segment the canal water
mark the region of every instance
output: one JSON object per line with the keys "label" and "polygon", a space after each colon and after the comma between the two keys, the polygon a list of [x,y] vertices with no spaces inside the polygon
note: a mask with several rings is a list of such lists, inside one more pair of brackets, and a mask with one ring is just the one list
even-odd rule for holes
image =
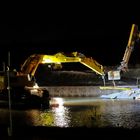
{"label": "canal water", "polygon": [[[95,127],[99,128],[106,127],[116,127],[116,128],[120,127],[133,129],[131,128],[139,128],[140,126],[140,100],[119,100],[103,99],[99,97],[69,97],[65,98],[57,97],[53,97],[50,102],[51,104],[50,108],[44,109],[41,108],[37,109],[12,109],[12,120],[13,126],[35,126],[54,127],[54,126],[63,128],[74,127],[88,127],[90,128]],[[0,125],[8,125],[9,121],[9,112],[8,108],[0,108]]]}

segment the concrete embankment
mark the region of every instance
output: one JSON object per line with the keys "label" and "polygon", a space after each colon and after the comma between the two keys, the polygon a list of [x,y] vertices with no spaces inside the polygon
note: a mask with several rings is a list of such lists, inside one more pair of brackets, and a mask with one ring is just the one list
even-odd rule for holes
{"label": "concrete embankment", "polygon": [[100,96],[104,94],[110,94],[116,92],[120,92],[123,90],[117,89],[110,89],[102,90],[98,87],[100,86],[50,86],[46,88],[48,89],[50,96],[54,97],[52,96],[65,97],[85,97],[83,96],[88,97],[96,97]]}
{"label": "concrete embankment", "polygon": [[[69,97],[77,96],[81,97],[84,96],[90,96],[95,97],[107,94],[116,93],[116,92],[120,92],[123,90],[115,89],[106,89],[102,90],[101,91],[100,86],[103,86],[103,80],[100,75],[96,75],[95,73],[91,72],[86,72],[68,71],[60,71],[58,72],[51,72],[51,73],[47,75],[47,79],[44,75],[42,76],[37,78],[39,81],[39,85],[44,86],[47,88],[50,94],[50,96],[62,96]],[[139,85],[140,81],[140,69],[138,68],[136,69],[129,69],[128,72],[122,74],[121,80],[119,80],[115,81],[117,87],[118,86],[126,86]],[[106,81],[106,86],[113,86],[113,85],[112,81],[107,80],[107,76],[105,77]]]}

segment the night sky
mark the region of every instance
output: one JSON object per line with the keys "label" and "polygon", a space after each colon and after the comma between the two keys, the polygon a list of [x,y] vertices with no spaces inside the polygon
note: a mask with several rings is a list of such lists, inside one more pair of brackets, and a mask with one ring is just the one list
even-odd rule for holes
{"label": "night sky", "polygon": [[[140,26],[140,22],[139,18],[127,15],[128,16],[122,16],[120,17],[116,15],[112,16],[102,15],[104,16],[91,16],[93,17],[88,16],[83,18],[83,20],[81,16],[80,20],[76,20],[76,15],[74,19],[70,18],[68,22],[67,21],[61,22],[63,23],[56,22],[52,24],[48,24],[47,22],[43,23],[31,24],[27,23],[23,24],[24,23],[14,24],[0,24],[0,47],[1,49],[0,54],[0,58],[1,62],[6,61],[7,57],[7,52],[10,51],[11,53],[11,65],[16,66],[23,63],[26,58],[31,54],[36,53],[50,54],[54,54],[58,52],[63,52],[67,53],[75,51],[81,52],[87,56],[91,56],[102,65],[119,65],[121,61],[128,41],[132,23],[134,23]],[[137,64],[135,63],[140,63],[140,43],[138,43],[134,50],[130,59],[130,63]]]}

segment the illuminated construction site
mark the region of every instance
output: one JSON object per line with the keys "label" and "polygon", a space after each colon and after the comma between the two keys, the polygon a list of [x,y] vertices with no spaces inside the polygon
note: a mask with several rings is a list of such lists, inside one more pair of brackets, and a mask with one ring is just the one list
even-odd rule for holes
{"label": "illuminated construction site", "polygon": [[[45,54],[34,54],[28,57],[23,64],[20,69],[20,71],[13,71],[9,69],[11,67],[7,66],[9,70],[1,72],[0,81],[0,87],[2,98],[6,98],[4,92],[8,95],[7,88],[14,92],[19,92],[17,91],[23,90],[26,94],[21,94],[19,98],[23,98],[35,96],[40,98],[42,103],[42,98],[52,96],[100,96],[104,98],[123,98],[123,96],[119,96],[118,93],[119,91],[119,94],[125,91],[125,95],[124,98],[128,98],[137,99],[139,98],[139,74],[131,75],[131,71],[128,67],[129,60],[133,49],[134,49],[135,43],[139,40],[140,36],[137,25],[133,24],[131,30],[127,46],[122,60],[120,65],[116,67],[117,66],[111,67],[106,67],[100,64],[94,59],[79,52],[71,52],[68,54],[62,53],[64,52],[59,52],[53,55]],[[80,72],[78,71],[67,71],[63,70],[65,64],[69,65],[74,63],[82,65],[89,69],[85,71],[82,68]],[[45,66],[45,69],[48,75],[44,75],[40,78],[37,77],[37,72],[39,76],[43,72],[37,71],[41,65]],[[17,99],[19,95],[15,94],[12,98]],[[79,85],[78,82],[78,78],[73,78],[78,76],[77,75],[83,79],[79,79]],[[107,95],[115,92],[115,95]],[[10,84],[8,82],[10,78]],[[46,80],[44,83],[44,79]],[[132,80],[127,80],[130,79]],[[101,96],[104,95],[106,96]]]}
{"label": "illuminated construction site", "polygon": [[[42,86],[45,85],[49,86],[46,88],[48,89],[51,96],[99,96],[101,95],[115,93],[115,96],[111,95],[106,96],[102,96],[100,97],[109,98],[127,98],[138,99],[139,93],[139,69],[132,68],[128,68],[129,62],[130,57],[136,43],[137,42],[139,41],[140,35],[137,25],[133,24],[131,28],[129,39],[127,44],[126,49],[124,52],[124,55],[120,65],[112,67],[106,67],[100,64],[94,59],[93,58],[88,56],[88,57],[84,54],[77,52],[72,52],[68,54],[61,52],[58,53],[53,55],[39,54],[35,54],[30,56],[21,67],[21,73],[28,74],[29,74],[33,76],[38,73],[42,73],[39,71],[37,72],[37,68],[41,65],[45,65],[46,69],[44,70],[48,72],[49,73],[43,75],[36,80],[38,81],[42,81],[38,84]],[[74,66],[80,67],[81,64],[89,69],[84,70],[84,68],[82,67],[80,71],[71,70],[67,71],[64,68],[66,64],[69,66],[72,64]],[[123,97],[123,93],[125,90],[124,94],[128,93],[128,96]],[[118,95],[121,93],[121,97]],[[76,65],[73,64],[76,63]],[[79,62],[80,65],[78,65]]]}

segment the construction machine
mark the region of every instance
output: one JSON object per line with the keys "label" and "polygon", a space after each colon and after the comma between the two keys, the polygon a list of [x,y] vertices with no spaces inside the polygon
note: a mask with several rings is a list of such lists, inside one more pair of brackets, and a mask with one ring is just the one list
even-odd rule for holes
{"label": "construction machine", "polygon": [[[20,89],[24,89],[26,91],[30,92],[31,95],[43,96],[44,95],[43,92],[47,90],[42,88],[38,87],[35,79],[35,73],[40,63],[41,64],[49,64],[48,66],[52,69],[61,69],[62,67],[62,63],[73,63],[73,62],[77,63],[77,62],[82,64],[84,65],[102,77],[105,85],[105,75],[108,74],[108,80],[120,80],[120,73],[128,70],[128,63],[133,49],[135,45],[135,42],[140,38],[140,34],[138,30],[138,26],[134,24],[133,23],[131,30],[130,35],[126,49],[121,64],[116,70],[106,71],[103,66],[96,61],[96,60],[91,57],[88,57],[81,53],[77,52],[73,52],[69,54],[66,54],[62,52],[59,52],[53,55],[39,54],[34,54],[28,57],[24,62],[20,69],[20,71],[10,71],[9,76],[10,74],[10,88],[18,91],[18,92],[22,90]],[[1,74],[0,72],[0,91],[4,91],[7,90],[7,80],[8,78],[6,72],[2,72]]]}
{"label": "construction machine", "polygon": [[73,52],[69,54],[65,54],[62,52],[60,52],[53,55],[39,54],[34,54],[28,57],[24,62],[19,71],[12,70],[8,67],[7,72],[6,70],[1,72],[0,75],[0,99],[6,99],[7,101],[8,91],[10,90],[12,94],[12,101],[18,102],[16,101],[21,101],[20,99],[26,98],[27,99],[29,104],[34,101],[31,99],[35,98],[42,104],[42,102],[46,104],[46,103],[49,104],[49,93],[47,90],[47,88],[41,87],[39,87],[36,81],[35,77],[35,73],[40,63],[41,64],[48,64],[48,67],[55,70],[58,69],[62,69],[62,63],[69,63],[78,62],[84,65],[95,72],[96,73],[102,76],[103,78],[105,74],[104,71],[103,66],[101,65],[95,60],[91,57],[87,57],[83,54],[78,52]]}
{"label": "construction machine", "polygon": [[138,26],[136,24],[132,24],[131,30],[129,38],[125,51],[123,58],[119,67],[115,70],[108,71],[108,79],[111,80],[120,80],[121,78],[121,72],[127,72],[128,70],[128,65],[132,51],[133,51],[135,44],[140,38],[140,33],[138,29]]}
{"label": "construction machine", "polygon": [[122,60],[121,64],[118,68],[118,70],[123,71],[127,71],[128,69],[128,63],[132,52],[135,45],[136,41],[139,41],[140,37],[140,33],[138,29],[138,26],[134,24],[132,24],[131,30],[127,46]]}
{"label": "construction machine", "polygon": [[49,64],[49,67],[53,69],[61,69],[62,67],[62,63],[65,63],[78,62],[84,65],[92,70],[103,78],[104,84],[105,86],[105,79],[104,77],[107,73],[108,77],[108,80],[112,80],[112,81],[121,79],[121,72],[126,72],[128,69],[128,63],[132,52],[135,45],[136,41],[138,41],[140,37],[140,34],[138,30],[138,26],[134,24],[132,24],[132,26],[129,38],[121,64],[117,69],[108,71],[100,64],[95,60],[91,57],[87,57],[83,54],[78,52],[73,52],[69,54],[64,54],[63,52],[59,52],[53,55],[39,54],[34,54],[28,57],[25,61],[21,67],[20,71],[17,74],[18,77],[28,77],[30,80],[34,78],[35,73],[40,63],[41,64],[45,64],[45,63]]}

